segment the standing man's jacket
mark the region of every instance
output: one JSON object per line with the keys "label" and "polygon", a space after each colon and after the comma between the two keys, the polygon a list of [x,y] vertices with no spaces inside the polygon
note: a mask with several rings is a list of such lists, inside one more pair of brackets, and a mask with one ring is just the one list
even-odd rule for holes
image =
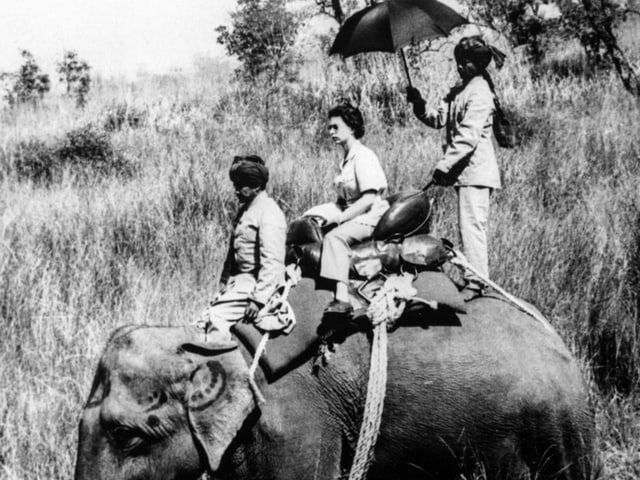
{"label": "standing man's jacket", "polygon": [[454,186],[470,186],[500,188],[501,184],[499,171],[492,139],[492,130],[493,114],[495,109],[494,95],[486,80],[481,76],[475,76],[465,86],[453,87],[459,91],[450,93],[448,101],[443,101],[437,110],[433,109],[418,118],[428,126],[439,129],[447,126],[444,156],[434,168],[443,171],[450,179],[455,179]]}
{"label": "standing man's jacket", "polygon": [[285,241],[286,237],[286,222],[284,214],[274,200],[268,196],[265,191],[261,191],[248,206],[239,212],[221,277],[221,283],[224,288],[232,277],[243,277],[242,284],[251,279],[256,283],[249,297],[260,305],[265,305],[276,289],[284,280]]}

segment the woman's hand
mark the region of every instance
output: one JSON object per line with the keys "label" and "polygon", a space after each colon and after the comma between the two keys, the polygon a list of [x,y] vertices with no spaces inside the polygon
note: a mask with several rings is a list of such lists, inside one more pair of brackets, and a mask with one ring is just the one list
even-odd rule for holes
{"label": "woman's hand", "polygon": [[257,317],[259,312],[261,308],[256,302],[251,299],[250,298],[245,309],[244,316],[244,323],[253,323]]}
{"label": "woman's hand", "polygon": [[371,207],[378,196],[380,195],[373,191],[362,192],[362,196],[349,207],[336,217],[336,223],[339,225],[351,220],[356,217],[367,212]]}

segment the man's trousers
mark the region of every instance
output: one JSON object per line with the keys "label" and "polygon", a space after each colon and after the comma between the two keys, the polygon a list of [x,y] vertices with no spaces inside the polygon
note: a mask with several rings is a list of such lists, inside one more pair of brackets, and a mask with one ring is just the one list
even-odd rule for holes
{"label": "man's trousers", "polygon": [[[488,243],[487,236],[490,196],[492,189],[487,187],[462,186],[456,188],[458,199],[458,210],[459,230],[463,253],[470,264],[484,277],[489,278],[488,255]],[[465,279],[471,283],[478,283],[477,277],[470,272],[465,272]]]}

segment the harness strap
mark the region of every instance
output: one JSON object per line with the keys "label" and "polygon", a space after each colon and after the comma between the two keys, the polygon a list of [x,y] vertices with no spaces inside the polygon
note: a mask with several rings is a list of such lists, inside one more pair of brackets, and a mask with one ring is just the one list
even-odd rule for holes
{"label": "harness strap", "polygon": [[450,247],[447,247],[451,255],[449,260],[452,264],[464,269],[469,270],[483,282],[501,294],[505,299],[525,312],[537,320],[548,330],[554,332],[553,328],[547,320],[531,308],[527,306],[521,301],[509,293],[494,282],[490,280],[475,269],[468,261],[461,252]]}

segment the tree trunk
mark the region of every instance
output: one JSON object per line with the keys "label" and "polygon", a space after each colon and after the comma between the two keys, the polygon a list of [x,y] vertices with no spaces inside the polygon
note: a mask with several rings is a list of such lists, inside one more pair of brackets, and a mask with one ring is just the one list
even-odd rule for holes
{"label": "tree trunk", "polygon": [[589,22],[598,39],[604,44],[607,53],[613,63],[617,73],[626,89],[634,96],[640,98],[640,80],[634,70],[625,57],[617,42],[613,29],[613,6],[606,0],[600,0],[599,10],[591,0],[582,0],[583,5]]}
{"label": "tree trunk", "polygon": [[341,5],[340,0],[331,0],[331,3],[335,18],[341,26],[345,19],[345,17],[344,12]]}

